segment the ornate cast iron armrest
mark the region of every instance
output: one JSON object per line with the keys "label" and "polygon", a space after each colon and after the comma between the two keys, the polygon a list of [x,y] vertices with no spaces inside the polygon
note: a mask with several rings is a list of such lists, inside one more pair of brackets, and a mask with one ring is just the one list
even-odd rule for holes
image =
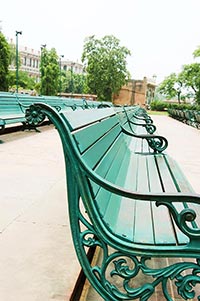
{"label": "ornate cast iron armrest", "polygon": [[164,151],[167,147],[168,146],[168,142],[166,138],[162,136],[157,135],[143,134],[134,134],[133,132],[129,131],[122,126],[121,127],[123,132],[128,135],[131,136],[144,139],[148,142],[149,147],[151,147],[154,151],[155,152],[160,152]]}
{"label": "ornate cast iron armrest", "polygon": [[[181,192],[173,193],[146,193],[137,192],[137,193],[128,189],[118,186],[115,184],[103,178],[96,173],[89,167],[85,164],[85,162],[81,159],[79,154],[77,152],[82,169],[82,170],[87,177],[96,183],[96,184],[109,191],[120,196],[128,198],[135,200],[146,201],[151,201],[156,202],[157,207],[158,206],[163,205],[168,205],[168,203],[170,207],[173,202],[178,202],[183,203],[183,202],[199,204],[200,206],[200,194],[194,193],[179,193]],[[188,220],[191,221],[191,217],[192,215],[190,213],[190,218],[188,215]],[[188,209],[184,209],[182,210],[186,210]]]}
{"label": "ornate cast iron armrest", "polygon": [[[138,120],[145,122],[147,124],[152,124],[153,122],[153,121],[149,115],[145,112],[141,112],[140,108],[139,110],[135,109],[137,110],[131,112],[134,118],[136,118]],[[125,107],[123,107],[123,111],[124,111],[126,115],[128,120],[130,120],[130,118],[129,118],[127,113],[128,113]]]}
{"label": "ornate cast iron armrest", "polygon": [[136,119],[141,120],[149,124],[152,123],[153,123],[153,121],[150,116],[146,115],[148,114],[137,115],[137,113],[133,113],[133,115]]}
{"label": "ornate cast iron armrest", "polygon": [[142,201],[155,201],[157,206],[163,205],[168,208],[177,226],[181,231],[183,233],[189,238],[189,245],[196,248],[200,249],[200,229],[197,225],[195,221],[197,215],[194,209],[187,207],[179,211],[176,208],[175,203],[179,202],[180,203],[187,203],[188,205],[191,203],[200,205],[200,195],[195,193],[188,194],[182,193],[146,193],[134,192],[118,186],[102,178],[89,168],[82,162],[82,166],[87,177],[103,188],[117,195],[135,200]]}
{"label": "ornate cast iron armrest", "polygon": [[128,121],[129,123],[134,125],[139,126],[145,127],[147,131],[149,134],[153,134],[156,130],[156,126],[154,124],[150,123],[149,124],[147,123],[138,123],[131,121],[133,120],[128,119]]}

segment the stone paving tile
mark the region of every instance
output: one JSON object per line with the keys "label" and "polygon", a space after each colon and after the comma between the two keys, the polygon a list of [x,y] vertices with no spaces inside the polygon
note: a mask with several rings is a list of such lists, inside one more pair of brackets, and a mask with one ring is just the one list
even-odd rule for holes
{"label": "stone paving tile", "polygon": [[80,266],[76,257],[71,238],[70,228],[68,219],[66,187],[65,179],[64,162],[62,153],[60,140],[56,131],[53,126],[48,126],[41,129],[41,133],[29,132],[30,131],[13,133],[8,135],[1,135],[0,138],[4,143],[0,143],[0,164],[1,168],[0,179],[1,186],[0,195],[0,301],[69,301],[72,292],[80,270]]}

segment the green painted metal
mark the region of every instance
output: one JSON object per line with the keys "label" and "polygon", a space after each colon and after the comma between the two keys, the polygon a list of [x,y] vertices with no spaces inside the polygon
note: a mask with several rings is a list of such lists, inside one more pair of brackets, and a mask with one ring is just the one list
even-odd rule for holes
{"label": "green painted metal", "polygon": [[[200,282],[200,228],[196,217],[200,216],[199,206],[200,202],[200,195],[195,194],[172,158],[165,154],[147,153],[138,153],[127,145],[126,134],[115,124],[113,114],[110,109],[90,110],[81,113],[77,111],[64,113],[60,113],[50,106],[43,104],[35,104],[34,110],[47,116],[55,125],[61,138],[66,165],[66,172],[69,214],[71,229],[74,245],[78,258],[86,276],[92,285],[105,301],[128,300],[148,300],[155,291],[156,287],[161,284],[164,299],[172,301],[173,299],[168,290],[168,281],[173,280],[179,296],[186,300],[195,296],[194,286]],[[101,249],[102,262],[91,265],[87,257],[87,251],[89,247]],[[174,262],[163,267],[152,267],[151,258],[165,258],[173,256]],[[133,284],[139,273],[149,277],[148,282]],[[180,263],[179,257],[186,259]],[[194,262],[187,258],[195,258]],[[116,115],[116,124],[118,119]],[[111,122],[107,121],[111,118]]]}
{"label": "green painted metal", "polygon": [[[151,119],[150,118],[149,120],[149,116],[145,114],[144,117],[148,116],[148,118],[138,118],[138,116],[136,113],[138,112],[138,108],[136,111],[135,108],[128,107],[130,108],[128,108],[124,107],[124,112],[126,116],[127,121],[131,130],[134,132],[135,128],[141,127],[145,128],[146,132],[150,134],[152,134],[156,131],[156,127],[153,123]],[[150,122],[148,121],[150,120]]]}
{"label": "green painted metal", "polygon": [[[45,103],[53,107],[60,112],[65,112],[73,110],[81,110],[93,108],[97,108],[101,106],[105,106],[105,104],[101,102],[93,101],[82,99],[66,98],[62,97],[50,96],[31,96],[27,94],[22,94],[7,92],[0,92],[0,120],[2,120],[0,123],[0,128],[1,132],[7,125],[21,123],[24,125],[23,129],[34,129],[37,131],[36,127],[42,124],[46,117],[42,114],[39,116],[34,113],[34,109],[30,107],[33,103]],[[111,103],[107,102],[107,106],[111,107]]]}
{"label": "green painted metal", "polygon": [[191,110],[184,110],[176,108],[169,108],[168,111],[169,115],[174,118],[178,120],[196,128],[200,129],[200,115],[199,111]]}

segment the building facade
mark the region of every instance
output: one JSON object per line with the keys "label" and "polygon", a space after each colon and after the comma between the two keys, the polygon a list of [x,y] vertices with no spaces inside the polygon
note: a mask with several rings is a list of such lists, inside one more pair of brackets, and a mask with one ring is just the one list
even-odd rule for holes
{"label": "building facade", "polygon": [[[144,76],[143,80],[130,80],[127,85],[123,86],[118,94],[113,95],[113,103],[117,105],[133,105],[137,104],[145,107],[149,106],[154,97],[156,85],[155,76],[151,80]],[[35,50],[32,48],[21,46],[19,48],[20,63],[19,70],[27,72],[29,76],[34,78],[35,82],[40,82],[40,68],[41,50]],[[69,60],[65,60],[62,55],[61,57],[60,55],[58,63],[61,71],[68,71],[72,72],[76,74],[81,74],[84,72],[83,65],[80,63]],[[13,62],[10,67],[10,70],[16,70],[15,62]],[[10,44],[16,46],[11,39]]]}
{"label": "building facade", "polygon": [[[34,78],[36,82],[40,82],[40,67],[41,51],[32,49],[25,46],[19,46],[19,50],[20,62],[19,70],[27,72],[29,76]],[[82,74],[83,72],[83,66],[81,63],[68,60],[60,59],[58,62],[59,65],[61,70],[66,71],[70,70],[72,72],[76,74]],[[10,67],[10,70],[16,70],[15,62],[13,62]],[[15,45],[11,39],[10,44],[11,44]]]}
{"label": "building facade", "polygon": [[156,86],[156,80],[154,76],[151,80],[144,76],[143,80],[130,80],[127,85],[123,86],[120,91],[119,94],[115,94],[113,97],[113,103],[117,105],[139,105],[145,107],[149,107],[149,106],[151,102],[154,98]]}

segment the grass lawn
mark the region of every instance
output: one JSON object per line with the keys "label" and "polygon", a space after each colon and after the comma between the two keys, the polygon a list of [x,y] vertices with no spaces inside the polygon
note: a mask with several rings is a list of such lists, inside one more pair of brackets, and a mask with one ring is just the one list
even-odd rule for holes
{"label": "grass lawn", "polygon": [[155,111],[147,110],[147,113],[150,115],[164,115],[168,116],[168,112],[166,111]]}

